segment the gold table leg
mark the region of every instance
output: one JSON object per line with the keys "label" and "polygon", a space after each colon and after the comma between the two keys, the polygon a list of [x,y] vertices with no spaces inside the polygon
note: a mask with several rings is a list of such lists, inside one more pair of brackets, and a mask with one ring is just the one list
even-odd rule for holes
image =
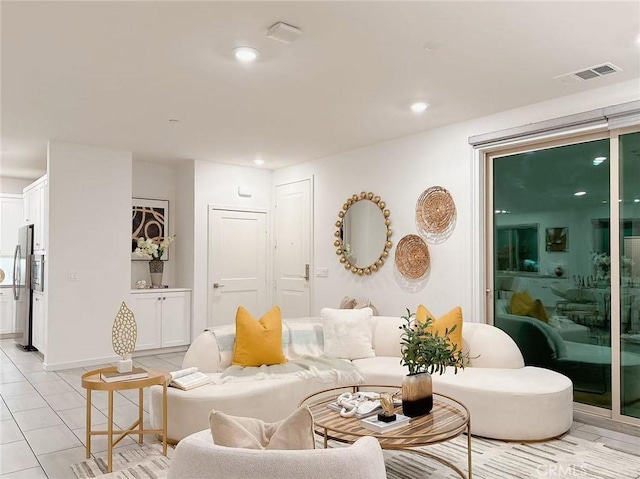
{"label": "gold table leg", "polygon": [[86,409],[86,458],[90,458],[91,452],[91,409],[92,407],[91,390],[87,388],[87,392],[86,401],[87,402]]}
{"label": "gold table leg", "polygon": [[167,424],[168,420],[167,415],[167,381],[165,380],[163,384],[163,455],[166,456],[167,454]]}
{"label": "gold table leg", "polygon": [[467,437],[468,459],[468,479],[472,479],[472,454],[471,441],[470,424],[470,420],[467,426]]}
{"label": "gold table leg", "polygon": [[143,388],[140,388],[139,391],[139,438],[139,444],[143,444],[143,435],[141,431],[143,430]]}
{"label": "gold table leg", "polygon": [[113,439],[113,390],[108,390],[108,422],[107,441],[108,449],[107,453],[108,457],[108,472],[112,472],[112,461]]}

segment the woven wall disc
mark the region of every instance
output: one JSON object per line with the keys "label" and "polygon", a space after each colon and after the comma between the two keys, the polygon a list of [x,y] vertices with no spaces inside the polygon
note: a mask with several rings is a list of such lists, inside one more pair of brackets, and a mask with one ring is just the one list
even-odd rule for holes
{"label": "woven wall disc", "polygon": [[420,234],[430,243],[440,243],[447,239],[455,227],[456,221],[456,209],[454,201],[450,194],[445,188],[438,186],[434,186],[424,191],[419,198],[416,205],[416,226]]}
{"label": "woven wall disc", "polygon": [[430,267],[430,258],[428,246],[420,236],[411,234],[403,237],[397,244],[395,254],[395,263],[400,273],[404,276],[411,279],[418,279],[424,276]]}

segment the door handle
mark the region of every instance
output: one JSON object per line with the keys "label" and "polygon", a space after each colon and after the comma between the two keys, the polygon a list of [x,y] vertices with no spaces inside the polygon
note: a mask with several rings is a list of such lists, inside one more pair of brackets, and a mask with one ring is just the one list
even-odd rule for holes
{"label": "door handle", "polygon": [[14,256],[13,279],[13,294],[15,300],[19,300],[20,294],[20,286],[21,278],[20,278],[18,262],[21,256],[21,245],[16,245]]}
{"label": "door handle", "polygon": [[310,266],[309,264],[305,264],[305,274],[304,279],[308,281],[310,278]]}
{"label": "door handle", "polygon": [[217,283],[213,283],[213,288],[216,289],[220,288],[225,287],[225,285]]}

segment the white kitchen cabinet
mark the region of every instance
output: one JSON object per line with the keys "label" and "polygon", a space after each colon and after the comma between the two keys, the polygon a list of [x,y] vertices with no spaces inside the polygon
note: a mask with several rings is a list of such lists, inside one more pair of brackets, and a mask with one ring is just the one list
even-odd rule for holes
{"label": "white kitchen cabinet", "polygon": [[134,314],[137,325],[137,334],[136,351],[149,349],[189,345],[191,338],[191,292],[187,290],[164,289],[133,291],[130,307]]}
{"label": "white kitchen cabinet", "polygon": [[45,338],[46,316],[45,298],[43,293],[33,291],[32,312],[32,344],[43,354],[45,354]]}
{"label": "white kitchen cabinet", "polygon": [[21,197],[16,195],[0,195],[0,255],[7,256],[12,256],[18,241],[18,228],[22,226],[23,202]]}
{"label": "white kitchen cabinet", "polygon": [[47,206],[46,204],[48,183],[46,175],[27,187],[23,191],[23,200],[24,224],[34,224],[34,253],[42,253],[46,251]]}
{"label": "white kitchen cabinet", "polygon": [[15,332],[14,327],[15,303],[12,290],[11,288],[0,288],[0,334],[12,333]]}

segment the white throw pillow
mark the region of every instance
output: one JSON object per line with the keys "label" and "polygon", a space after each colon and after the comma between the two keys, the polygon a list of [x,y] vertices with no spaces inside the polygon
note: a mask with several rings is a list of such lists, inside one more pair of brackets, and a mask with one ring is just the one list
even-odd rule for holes
{"label": "white throw pillow", "polygon": [[323,326],[324,352],[328,356],[346,359],[357,359],[375,357],[372,342],[372,308],[345,310],[339,309],[323,308],[320,313]]}

